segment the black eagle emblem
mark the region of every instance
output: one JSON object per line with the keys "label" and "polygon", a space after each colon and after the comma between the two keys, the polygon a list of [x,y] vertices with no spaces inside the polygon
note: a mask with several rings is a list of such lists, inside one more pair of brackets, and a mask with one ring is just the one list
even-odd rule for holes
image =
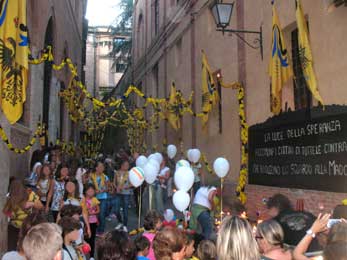
{"label": "black eagle emblem", "polygon": [[2,99],[7,101],[13,106],[19,103],[23,102],[23,98],[22,94],[24,79],[24,67],[16,62],[16,49],[17,45],[15,40],[12,38],[7,38],[6,42],[0,39],[0,56],[1,78],[1,85],[2,89],[1,94]]}

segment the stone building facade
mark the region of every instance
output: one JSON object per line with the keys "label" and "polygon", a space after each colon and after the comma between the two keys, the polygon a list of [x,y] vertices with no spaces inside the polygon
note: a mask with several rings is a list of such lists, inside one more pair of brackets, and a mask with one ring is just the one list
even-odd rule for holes
{"label": "stone building facade", "polygon": [[[48,127],[49,137],[48,142],[55,143],[57,138],[67,141],[77,140],[79,135],[78,127],[74,126],[69,119],[67,110],[58,95],[59,91],[68,85],[70,74],[68,69],[64,69],[58,72],[52,70],[50,64],[43,64],[39,65],[30,65],[30,69],[29,82],[27,90],[27,100],[24,107],[24,113],[22,119],[14,125],[10,125],[2,113],[0,111],[0,123],[6,132],[11,142],[17,147],[23,147],[28,144],[33,133],[36,129],[38,120],[41,119]],[[46,45],[53,45],[54,61],[59,64],[63,58],[70,57],[77,66],[79,75],[84,79],[84,74],[83,67],[85,63],[85,56],[84,58],[86,32],[85,30],[87,23],[84,18],[86,10],[87,0],[69,0],[65,1],[57,0],[48,1],[44,0],[34,0],[28,1],[27,8],[28,25],[31,51],[34,58]],[[31,151],[21,155],[18,155],[9,151],[2,141],[0,144],[0,174],[1,178],[0,191],[0,208],[3,208],[6,197],[7,189],[10,175],[23,178],[29,173],[29,161],[31,156],[31,152],[37,148],[38,143],[33,147]],[[5,252],[7,245],[7,221],[5,216],[1,213],[0,222],[0,253]]]}
{"label": "stone building facade", "polygon": [[[254,0],[235,1],[234,11],[231,20],[231,29],[258,31],[261,25],[263,30],[264,59],[261,58],[259,50],[254,50],[248,47],[234,35],[223,34],[216,31],[216,25],[210,8],[214,1],[198,0],[134,0],[133,63],[132,69],[133,82],[149,96],[168,97],[171,83],[174,82],[187,98],[194,91],[194,111],[201,111],[201,49],[205,51],[212,70],[220,70],[225,82],[241,81],[245,87],[245,100],[246,114],[249,125],[260,123],[272,116],[270,109],[270,84],[268,71],[271,43],[272,9],[270,1]],[[318,0],[302,0],[303,5],[308,22],[312,49],[320,92],[326,104],[346,104],[347,90],[344,86],[347,79],[345,70],[347,66],[346,45],[342,44],[347,40],[347,8],[343,5],[332,9],[334,1]],[[239,107],[236,89],[221,89],[221,110],[211,114],[206,132],[202,130],[200,120],[188,115],[184,116],[182,128],[176,132],[165,122],[160,122],[160,129],[147,137],[148,144],[161,144],[165,137],[169,143],[174,143],[183,138],[184,150],[194,147],[199,147],[211,163],[216,157],[224,156],[232,163],[228,183],[231,187],[232,196],[239,175],[241,155],[239,114]],[[277,192],[282,192],[294,199],[306,198],[305,208],[317,213],[317,201],[321,201],[328,210],[347,197],[344,193],[326,193],[306,190],[248,185],[246,189],[248,197],[248,207],[254,216],[256,211],[263,211],[262,199]],[[289,53],[293,52],[292,39],[296,29],[295,6],[294,1],[277,0],[276,3]],[[289,82],[283,89],[282,94],[283,109],[294,110],[304,105],[296,95],[293,82]],[[249,34],[243,36],[252,44],[253,38]],[[229,3],[234,1],[224,0]]]}
{"label": "stone building facade", "polygon": [[86,83],[88,90],[96,96],[102,98],[113,90],[118,83],[125,71],[127,65],[126,62],[120,60],[116,62],[115,57],[111,54],[115,41],[122,41],[127,40],[128,36],[114,34],[114,28],[109,26],[97,26],[95,27],[89,27],[88,29],[86,61]]}

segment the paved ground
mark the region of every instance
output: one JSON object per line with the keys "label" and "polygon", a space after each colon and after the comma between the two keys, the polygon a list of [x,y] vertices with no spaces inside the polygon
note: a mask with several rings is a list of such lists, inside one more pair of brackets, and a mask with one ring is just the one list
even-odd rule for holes
{"label": "paved ground", "polygon": [[[128,226],[127,227],[129,232],[134,229],[138,229],[138,216],[135,208],[135,204],[133,201],[131,208],[129,208]],[[143,227],[143,217],[145,216],[149,209],[148,202],[148,196],[147,198],[145,194],[143,197],[142,207],[141,222],[140,228],[141,227]],[[117,220],[115,219],[109,220],[111,219],[107,219],[106,222],[106,231],[109,231],[113,229],[119,224]],[[175,210],[175,208],[172,203],[172,199],[169,199],[164,207],[165,209],[169,209],[169,208],[174,210],[177,218],[181,218],[184,216],[183,215]]]}

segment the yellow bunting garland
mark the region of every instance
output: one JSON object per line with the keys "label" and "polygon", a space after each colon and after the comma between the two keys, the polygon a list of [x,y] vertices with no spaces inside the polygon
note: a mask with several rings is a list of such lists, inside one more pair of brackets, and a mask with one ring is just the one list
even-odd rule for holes
{"label": "yellow bunting garland", "polygon": [[23,148],[15,148],[13,144],[11,143],[10,142],[4,130],[0,124],[0,136],[2,140],[6,145],[9,150],[17,154],[23,154],[30,150],[34,144],[35,144],[37,139],[42,137],[42,134],[43,132],[41,124],[38,124],[37,130],[35,132],[28,145],[27,145]]}
{"label": "yellow bunting garland", "polygon": [[236,191],[236,193],[240,201],[244,204],[246,203],[247,199],[245,191],[245,187],[247,183],[248,177],[248,125],[246,119],[245,109],[244,102],[244,95],[245,97],[244,89],[242,85],[239,85],[238,92],[239,110],[239,114],[241,129],[241,167],[239,177],[239,182]]}

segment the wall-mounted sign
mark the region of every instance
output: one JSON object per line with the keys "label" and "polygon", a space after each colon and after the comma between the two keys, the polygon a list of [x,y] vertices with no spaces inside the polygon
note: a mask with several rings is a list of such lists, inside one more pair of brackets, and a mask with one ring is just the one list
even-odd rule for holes
{"label": "wall-mounted sign", "polygon": [[328,106],[324,111],[320,108],[316,108],[309,110],[290,112],[272,118],[263,123],[250,127],[249,132],[249,183],[261,185],[294,188],[310,189],[326,191],[341,192],[347,192],[347,107],[341,106]]}

